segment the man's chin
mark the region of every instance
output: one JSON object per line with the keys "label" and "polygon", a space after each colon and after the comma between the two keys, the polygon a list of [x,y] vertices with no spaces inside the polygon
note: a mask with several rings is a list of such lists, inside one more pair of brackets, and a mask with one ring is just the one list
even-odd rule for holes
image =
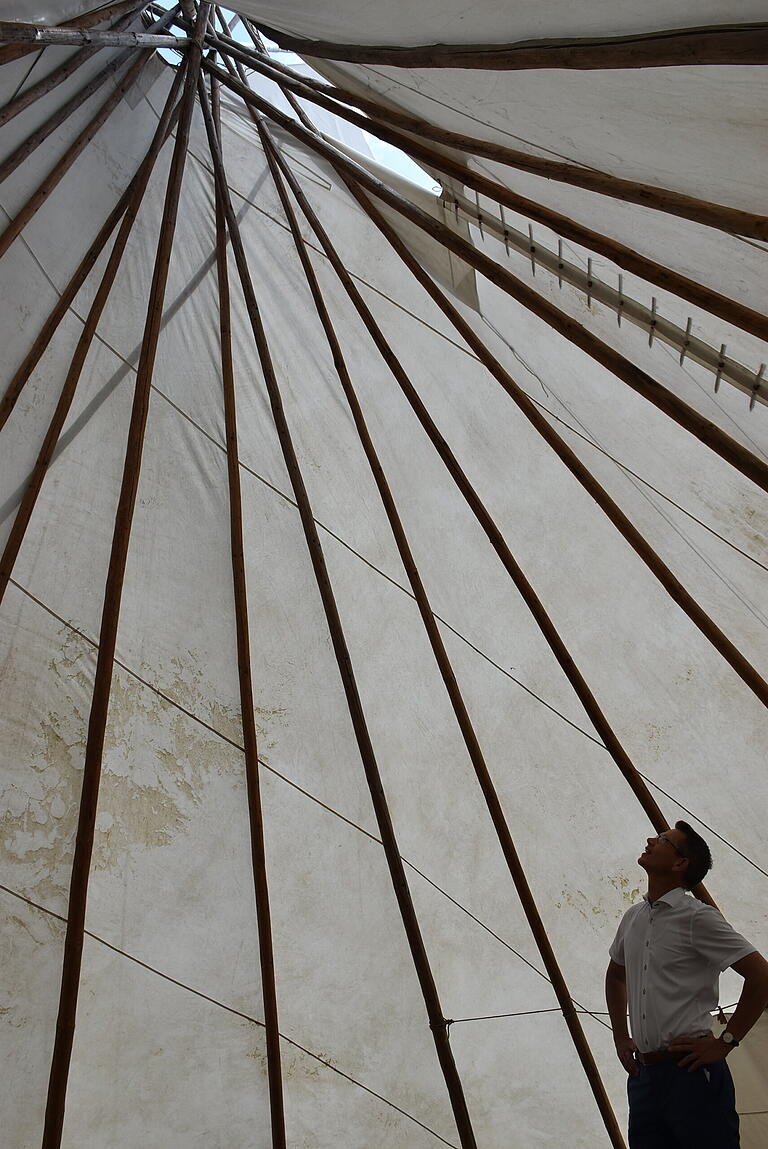
{"label": "man's chin", "polygon": [[638,864],[643,868],[646,868],[646,863],[649,856],[645,851],[637,860]]}

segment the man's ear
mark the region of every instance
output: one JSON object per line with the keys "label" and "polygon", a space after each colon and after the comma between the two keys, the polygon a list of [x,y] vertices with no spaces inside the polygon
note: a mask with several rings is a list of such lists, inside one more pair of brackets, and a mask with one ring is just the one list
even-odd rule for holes
{"label": "man's ear", "polygon": [[689,859],[680,855],[673,864],[673,869],[677,869],[683,871],[687,870],[689,865]]}

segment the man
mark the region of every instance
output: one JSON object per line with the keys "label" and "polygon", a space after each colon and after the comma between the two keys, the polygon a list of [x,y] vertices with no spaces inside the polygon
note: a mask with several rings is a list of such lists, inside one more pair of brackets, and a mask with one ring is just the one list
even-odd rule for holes
{"label": "man", "polygon": [[[713,863],[707,843],[686,823],[678,820],[674,828],[649,839],[638,862],[648,875],[648,895],[625,913],[613,943],[606,978],[606,997],[617,1054],[628,1073],[630,1149],[739,1149],[739,1129],[732,1078],[724,1060],[750,1030],[768,1004],[768,962],[712,908],[686,893],[701,881]],[[729,966],[745,979],[737,1008],[719,1038],[712,1033],[710,1012],[718,1006],[718,975]],[[627,1029],[627,999],[632,1034]]]}

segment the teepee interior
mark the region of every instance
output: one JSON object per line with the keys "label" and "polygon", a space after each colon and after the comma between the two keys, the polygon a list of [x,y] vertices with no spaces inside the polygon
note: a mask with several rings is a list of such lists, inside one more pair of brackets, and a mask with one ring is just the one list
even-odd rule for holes
{"label": "teepee interior", "polygon": [[[7,1149],[593,1149],[626,1145],[626,1075],[616,1057],[602,988],[608,948],[621,915],[644,891],[637,857],[647,836],[685,818],[710,842],[716,864],[700,894],[766,953],[766,771],[768,504],[768,216],[768,25],[759,0],[606,3],[602,0],[240,1],[236,10],[196,2],[0,1],[0,729],[2,736],[0,863],[0,1092]],[[745,1149],[765,1146],[768,1105],[766,1017],[731,1058]],[[728,1014],[742,982],[726,970],[719,1005]]]}

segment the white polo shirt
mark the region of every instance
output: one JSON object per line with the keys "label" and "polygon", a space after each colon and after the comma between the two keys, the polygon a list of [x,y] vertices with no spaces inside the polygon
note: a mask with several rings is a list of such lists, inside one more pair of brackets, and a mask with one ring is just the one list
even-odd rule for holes
{"label": "white polo shirt", "polygon": [[650,1052],[665,1048],[675,1037],[698,1036],[712,1031],[710,1011],[718,1006],[719,973],[755,950],[755,946],[733,930],[717,910],[701,902],[681,888],[675,888],[650,904],[647,896],[625,913],[609,951],[611,960],[626,967],[626,975],[631,1033],[639,1052]]}

